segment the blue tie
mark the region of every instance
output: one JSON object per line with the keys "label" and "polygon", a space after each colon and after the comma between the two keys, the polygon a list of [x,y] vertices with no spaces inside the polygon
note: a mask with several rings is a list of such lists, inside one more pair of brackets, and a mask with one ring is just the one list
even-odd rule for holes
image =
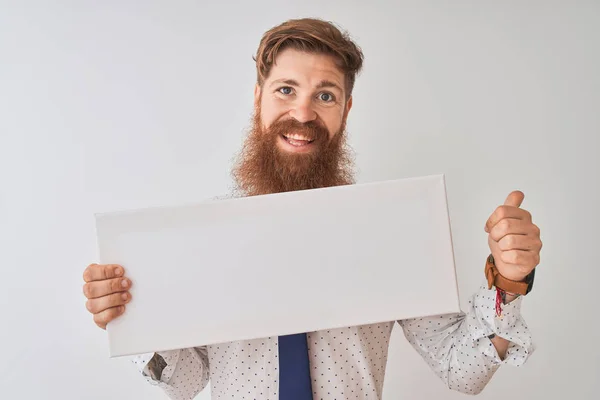
{"label": "blue tie", "polygon": [[310,370],[308,354],[307,335],[303,333],[283,336],[280,336],[278,340],[279,354],[279,400],[313,400],[310,374]]}

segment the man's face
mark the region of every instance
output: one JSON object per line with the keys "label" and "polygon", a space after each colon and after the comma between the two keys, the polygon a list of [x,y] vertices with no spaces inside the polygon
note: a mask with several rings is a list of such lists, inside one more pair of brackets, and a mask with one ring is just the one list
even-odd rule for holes
{"label": "man's face", "polygon": [[347,116],[352,104],[351,98],[346,102],[344,74],[336,65],[334,59],[329,55],[305,53],[288,48],[279,54],[268,76],[261,86],[255,86],[255,110],[252,127],[233,172],[238,185],[245,195],[264,194],[318,188],[348,184],[352,181],[352,160],[349,149],[346,145],[345,125]]}
{"label": "man's face", "polygon": [[[275,123],[293,119],[303,124],[314,123],[321,126],[327,130],[329,140],[339,133],[343,124],[352,105],[352,99],[346,100],[345,85],[345,77],[343,73],[336,65],[333,57],[326,55],[305,53],[290,48],[280,53],[261,89],[257,84],[255,92],[255,105],[260,111],[260,118],[263,124],[263,128],[267,130]],[[277,139],[277,145],[281,151],[296,153],[302,153],[314,151],[317,146],[309,141],[307,137],[291,132]]]}

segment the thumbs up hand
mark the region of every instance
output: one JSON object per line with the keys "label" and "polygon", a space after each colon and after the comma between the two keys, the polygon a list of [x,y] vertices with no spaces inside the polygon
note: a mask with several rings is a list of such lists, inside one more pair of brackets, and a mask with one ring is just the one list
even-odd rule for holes
{"label": "thumbs up hand", "polygon": [[521,281],[540,263],[540,252],[542,245],[540,238],[540,229],[533,223],[531,214],[520,207],[524,199],[524,194],[519,191],[513,191],[509,195],[503,205],[499,206],[491,215],[485,224],[485,230],[488,234],[488,243],[499,273],[507,279]]}

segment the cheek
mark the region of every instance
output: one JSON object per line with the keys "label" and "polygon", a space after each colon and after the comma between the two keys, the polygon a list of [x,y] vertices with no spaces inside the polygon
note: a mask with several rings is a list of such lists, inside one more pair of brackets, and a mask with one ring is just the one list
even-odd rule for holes
{"label": "cheek", "polygon": [[334,137],[339,131],[342,125],[342,120],[343,116],[335,114],[335,115],[328,116],[324,121],[327,128],[329,132],[329,137],[330,139]]}
{"label": "cheek", "polygon": [[284,107],[275,100],[263,100],[261,103],[261,108],[260,115],[263,125],[267,128],[281,116],[285,111]]}

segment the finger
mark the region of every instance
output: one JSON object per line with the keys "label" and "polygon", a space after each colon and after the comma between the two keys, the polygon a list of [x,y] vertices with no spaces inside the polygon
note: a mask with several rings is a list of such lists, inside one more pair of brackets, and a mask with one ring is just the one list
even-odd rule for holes
{"label": "finger", "polygon": [[131,286],[131,281],[126,278],[115,278],[107,280],[91,282],[84,284],[83,289],[84,294],[88,299],[92,299],[102,297],[114,293],[127,291]]}
{"label": "finger", "polygon": [[541,248],[542,245],[540,239],[529,235],[505,235],[498,243],[498,247],[503,251],[517,250],[538,252]]}
{"label": "finger", "polygon": [[497,223],[489,232],[490,236],[493,240],[497,242],[507,235],[535,235],[537,227],[530,222],[525,220],[514,218],[504,218]]}
{"label": "finger", "polygon": [[124,313],[126,307],[122,305],[121,306],[110,308],[99,313],[94,315],[93,319],[97,326],[103,329],[105,329],[108,323]]}
{"label": "finger", "polygon": [[520,207],[524,199],[524,193],[520,191],[514,191],[509,194],[504,203],[504,205],[515,207]]}
{"label": "finger", "polygon": [[128,303],[131,297],[128,292],[124,292],[120,293],[116,293],[98,298],[94,299],[89,299],[86,303],[86,307],[91,314],[97,314],[109,308],[119,306]]}
{"label": "finger", "polygon": [[485,231],[489,233],[494,227],[498,222],[506,218],[511,218],[523,220],[527,221],[531,221],[531,214],[526,210],[517,207],[506,205],[502,205],[497,208],[492,214],[486,222]]}
{"label": "finger", "polygon": [[522,266],[534,266],[538,264],[540,260],[538,252],[518,250],[510,250],[508,251],[502,251],[500,254],[500,258],[504,263],[508,264],[512,264]]}
{"label": "finger", "polygon": [[124,272],[124,268],[122,266],[114,264],[101,265],[97,264],[91,264],[84,270],[83,277],[84,281],[87,282],[97,281],[115,278],[118,277],[123,276]]}

